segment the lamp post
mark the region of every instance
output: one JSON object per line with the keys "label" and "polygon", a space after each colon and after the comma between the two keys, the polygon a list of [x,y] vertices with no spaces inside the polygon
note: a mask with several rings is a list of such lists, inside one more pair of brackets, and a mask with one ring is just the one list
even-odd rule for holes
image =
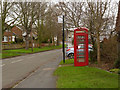
{"label": "lamp post", "polygon": [[65,38],[64,31],[64,22],[65,12],[64,14],[63,12],[62,17],[61,19],[59,15],[58,18],[58,23],[62,23],[63,28],[61,29],[63,29],[62,36],[62,47],[63,51],[62,49],[63,53],[63,63],[65,63],[65,47],[64,43],[65,39],[63,38]]}
{"label": "lamp post", "polygon": [[65,63],[65,49],[64,40],[65,42],[64,35],[64,17],[65,15],[63,13],[63,63]]}

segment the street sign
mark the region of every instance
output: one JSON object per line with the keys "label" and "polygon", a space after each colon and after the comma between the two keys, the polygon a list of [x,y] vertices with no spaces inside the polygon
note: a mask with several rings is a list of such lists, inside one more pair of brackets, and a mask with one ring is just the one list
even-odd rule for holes
{"label": "street sign", "polygon": [[63,23],[63,19],[62,16],[58,16],[58,23]]}

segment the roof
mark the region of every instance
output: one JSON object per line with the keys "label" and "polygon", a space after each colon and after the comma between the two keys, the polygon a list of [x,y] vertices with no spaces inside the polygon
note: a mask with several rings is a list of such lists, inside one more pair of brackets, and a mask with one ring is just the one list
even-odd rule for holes
{"label": "roof", "polygon": [[20,38],[22,37],[22,30],[15,26],[9,31],[9,30],[4,32],[4,34],[2,35],[7,36],[11,36],[15,35]]}
{"label": "roof", "polygon": [[19,37],[22,37],[22,30],[15,26],[11,29],[11,33],[12,32]]}
{"label": "roof", "polygon": [[89,32],[88,31],[88,29],[84,27],[79,27],[73,31],[80,31],[78,30],[83,31]]}
{"label": "roof", "polygon": [[11,32],[4,32],[4,36],[13,36],[13,33]]}

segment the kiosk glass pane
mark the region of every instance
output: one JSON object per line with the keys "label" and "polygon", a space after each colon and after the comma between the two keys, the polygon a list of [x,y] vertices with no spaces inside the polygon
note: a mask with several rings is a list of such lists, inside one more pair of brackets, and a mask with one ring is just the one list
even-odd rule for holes
{"label": "kiosk glass pane", "polygon": [[85,62],[85,36],[79,36],[78,34],[77,39],[77,62]]}

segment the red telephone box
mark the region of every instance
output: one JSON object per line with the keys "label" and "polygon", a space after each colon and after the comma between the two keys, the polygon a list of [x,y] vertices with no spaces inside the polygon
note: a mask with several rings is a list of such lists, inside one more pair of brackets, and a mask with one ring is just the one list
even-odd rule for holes
{"label": "red telephone box", "polygon": [[79,29],[75,29],[74,32],[74,65],[77,66],[84,66],[88,65],[88,29],[86,28],[77,28]]}

